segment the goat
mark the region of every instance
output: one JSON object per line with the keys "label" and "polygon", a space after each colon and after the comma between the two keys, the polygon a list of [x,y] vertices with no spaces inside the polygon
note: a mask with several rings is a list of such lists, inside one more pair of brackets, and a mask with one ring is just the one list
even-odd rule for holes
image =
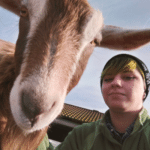
{"label": "goat", "polygon": [[10,149],[19,150],[35,150],[41,142],[47,131],[49,124],[59,115],[62,110],[66,95],[76,86],[80,79],[87,64],[88,60],[92,53],[95,46],[110,48],[120,50],[128,50],[137,48],[149,42],[150,40],[150,30],[127,30],[117,27],[103,25],[103,18],[101,12],[95,10],[88,4],[87,0],[16,0],[0,0],[0,6],[5,8],[20,16],[19,29],[19,34],[16,46],[14,44],[0,40],[0,124],[0,146],[2,150]]}

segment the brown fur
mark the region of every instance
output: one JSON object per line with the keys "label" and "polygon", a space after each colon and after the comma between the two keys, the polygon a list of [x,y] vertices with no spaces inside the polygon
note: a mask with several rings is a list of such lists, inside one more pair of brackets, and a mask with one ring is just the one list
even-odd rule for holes
{"label": "brown fur", "polygon": [[[88,3],[84,0],[76,0],[72,1],[68,0],[58,0],[56,1],[49,1],[48,5],[49,7],[47,14],[48,16],[45,17],[38,26],[35,34],[29,44],[29,56],[26,61],[27,61],[27,65],[26,68],[23,73],[24,77],[26,77],[31,74],[32,74],[33,70],[37,66],[48,65],[49,70],[56,65],[59,66],[65,71],[66,75],[69,70],[70,66],[76,61],[75,58],[77,51],[78,53],[79,45],[80,45],[79,41],[82,37],[81,33],[86,22],[91,12],[91,9]],[[18,54],[22,46],[22,45],[26,45],[25,40],[22,42],[23,37],[27,36],[26,35],[26,34],[21,32],[24,31],[21,29],[17,43],[16,54],[15,56],[20,58],[22,57],[22,53]],[[27,16],[26,18],[22,18],[20,21],[21,26],[27,30],[29,28],[28,23],[24,22],[29,22],[29,18]],[[49,51],[53,45],[53,43],[55,43],[56,49],[56,51]],[[42,25],[44,24],[45,26]],[[22,44],[17,44],[20,43]],[[65,59],[68,58],[70,59]]]}
{"label": "brown fur", "polygon": [[11,89],[13,85],[13,83],[16,77],[15,72],[14,53],[15,45],[9,42],[7,42],[0,40],[0,148],[3,150],[9,149],[14,150],[35,150],[41,142],[45,135],[47,131],[47,128],[37,132],[35,132],[26,136],[23,134],[21,129],[15,123],[10,110],[9,98],[9,94]]}
{"label": "brown fur", "polygon": [[[27,136],[24,135],[20,129],[16,124],[13,119],[10,109],[9,102],[9,94],[12,87],[14,81],[16,77],[15,72],[14,53],[15,45],[9,42],[6,42],[2,40],[0,40],[0,82],[0,111],[0,141],[1,149],[3,150],[7,149],[22,150],[35,150],[41,142],[47,131],[47,128],[44,129],[40,131],[30,134]],[[74,75],[70,83],[68,90],[68,93],[72,88],[76,86],[76,85],[80,79],[87,64],[87,62],[89,58],[93,51],[94,47],[91,43],[85,49],[82,55],[82,59],[79,61],[78,66]]]}
{"label": "brown fur", "polygon": [[[17,70],[15,69],[17,65],[15,64],[21,64],[22,60],[22,51],[18,51],[23,49],[25,45],[23,42],[18,41],[17,43],[17,47],[18,53],[17,51],[14,58],[14,53],[15,45],[12,44],[7,42],[1,41],[0,42],[0,53],[1,51],[0,58],[1,58],[0,63],[0,81],[2,81],[2,83],[0,83],[0,111],[1,109],[0,116],[1,125],[0,128],[0,145],[2,150],[8,149],[21,150],[35,150],[41,142],[45,135],[47,131],[47,128],[43,129],[43,130],[32,133],[26,136],[22,133],[22,131],[16,124],[11,113],[9,101],[9,94],[14,82],[16,77],[19,72],[18,67],[17,66]],[[79,10],[74,10],[72,13],[71,5],[69,9],[69,7],[65,10],[64,14],[68,12],[68,8],[69,10],[68,16],[64,16],[66,17],[62,19],[62,18],[55,20],[58,21],[58,20],[61,22],[55,22],[53,23],[58,25],[57,26],[55,30],[55,28],[51,28],[52,34],[51,32],[52,36],[54,33],[53,32],[58,30],[59,27],[59,34],[58,34],[61,38],[60,37],[58,43],[62,50],[66,47],[67,47],[69,51],[68,45],[72,45],[73,44],[68,42],[71,40],[66,38],[70,37],[70,30],[75,31],[81,32],[80,24],[85,20],[81,17],[81,21],[78,21],[78,16],[75,16],[79,14],[82,16],[81,13],[77,12]],[[94,47],[89,45],[88,47],[89,51],[88,51],[86,47],[87,53],[84,51],[82,55],[82,61],[85,61],[82,66],[81,59],[78,63],[78,66],[76,72],[71,81],[68,90],[68,92],[77,84],[86,66],[88,58],[89,58],[94,48]],[[49,43],[45,43],[45,37],[39,36],[35,36],[35,37],[40,37],[40,39],[39,39],[33,40],[31,49],[33,49],[29,59],[31,58],[32,59],[27,62],[31,62],[27,68],[32,70],[32,64],[36,64],[33,61],[32,57],[36,54],[37,54],[36,60],[39,60],[39,64],[40,63],[45,59],[41,60],[41,54],[39,58],[40,59],[37,59],[39,55],[39,53],[35,52],[34,51],[34,40],[37,42],[37,40],[39,41],[39,50],[44,46],[43,43],[47,45]],[[25,24],[24,30],[22,30],[19,34],[19,39],[23,39],[25,41],[27,40],[23,38],[22,37],[26,31],[27,33],[28,24]],[[78,41],[80,37],[76,36],[80,33],[73,33],[72,31],[72,40],[74,40],[74,42],[78,44],[79,43],[75,41]],[[43,22],[40,25],[37,34],[40,34]],[[46,35],[47,30],[43,29],[41,35]],[[70,25],[68,25],[70,21],[73,17],[77,20],[72,21]],[[62,52],[58,52],[56,56],[56,57],[60,57]],[[57,15],[56,13],[53,19],[58,16],[59,18],[59,11]],[[72,22],[80,22],[76,25]],[[88,12],[85,12],[85,19]],[[68,0],[64,4],[68,5]],[[47,25],[48,26],[50,26],[50,20]],[[64,6],[59,9],[63,10]],[[77,49],[77,45],[75,45],[75,49]],[[51,4],[52,9],[54,4]],[[20,25],[23,26],[21,22],[20,20]],[[50,55],[52,56],[55,52],[54,52]],[[61,60],[60,62],[59,60],[60,64],[57,65],[61,65]],[[58,2],[58,6],[62,6],[59,4]],[[17,61],[16,63],[15,61],[15,57]],[[75,5],[80,5],[76,3]],[[27,19],[26,23],[28,21],[28,17]],[[71,62],[73,60],[73,56],[72,58]],[[29,70],[25,72],[30,72]],[[76,30],[72,29],[76,28]],[[73,49],[73,47],[69,48]],[[83,7],[82,4],[81,7]],[[79,9],[80,10],[84,8]],[[62,21],[59,20],[61,19]],[[65,25],[67,24],[68,26]],[[70,54],[73,55],[75,54]],[[45,30],[45,34],[44,33]]]}
{"label": "brown fur", "polygon": [[77,85],[86,67],[88,63],[88,61],[90,57],[93,52],[95,45],[96,44],[91,42],[84,50],[78,63],[77,66],[75,73],[72,78],[69,85],[68,89],[68,93]]}

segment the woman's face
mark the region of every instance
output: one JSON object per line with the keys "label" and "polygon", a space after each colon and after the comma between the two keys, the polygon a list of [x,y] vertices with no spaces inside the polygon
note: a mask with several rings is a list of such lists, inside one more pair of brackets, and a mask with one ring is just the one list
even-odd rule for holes
{"label": "woman's face", "polygon": [[105,102],[110,109],[110,110],[122,112],[129,112],[136,111],[141,109],[143,105],[144,91],[144,85],[145,87],[144,81],[141,75],[137,69],[136,69],[132,71],[121,72],[115,75],[111,74],[107,75],[104,76],[102,84],[102,92]]}

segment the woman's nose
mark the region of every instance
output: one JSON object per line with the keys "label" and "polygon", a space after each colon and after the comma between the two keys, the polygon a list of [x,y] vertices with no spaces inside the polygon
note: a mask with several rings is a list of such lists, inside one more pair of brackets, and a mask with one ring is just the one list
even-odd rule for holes
{"label": "woman's nose", "polygon": [[111,83],[113,87],[114,86],[118,86],[118,87],[122,86],[122,80],[120,76],[118,75],[116,75]]}

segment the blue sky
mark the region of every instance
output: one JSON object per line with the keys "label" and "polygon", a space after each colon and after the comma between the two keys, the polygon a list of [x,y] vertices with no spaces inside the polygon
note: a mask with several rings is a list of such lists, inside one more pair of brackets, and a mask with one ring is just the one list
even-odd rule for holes
{"label": "blue sky", "polygon": [[[70,92],[66,98],[65,102],[71,104],[91,109],[99,110],[101,112],[105,112],[108,108],[104,102],[102,97],[100,88],[99,84],[100,76],[103,67],[108,60],[113,56],[120,53],[128,53],[136,56],[142,59],[149,69],[150,71],[150,44],[137,50],[132,51],[128,52],[126,51],[116,51],[107,49],[99,48],[95,48],[95,49],[90,59],[86,69],[78,85]],[[150,0],[94,0],[88,0],[91,6],[102,11],[104,19],[104,23],[108,25],[114,25],[126,28],[135,29],[139,29],[150,28]],[[18,33],[18,26],[19,18],[15,15],[1,8],[0,9],[0,39],[1,39],[15,43],[17,39]],[[150,93],[149,95],[144,103],[144,106],[148,111],[150,115]]]}

